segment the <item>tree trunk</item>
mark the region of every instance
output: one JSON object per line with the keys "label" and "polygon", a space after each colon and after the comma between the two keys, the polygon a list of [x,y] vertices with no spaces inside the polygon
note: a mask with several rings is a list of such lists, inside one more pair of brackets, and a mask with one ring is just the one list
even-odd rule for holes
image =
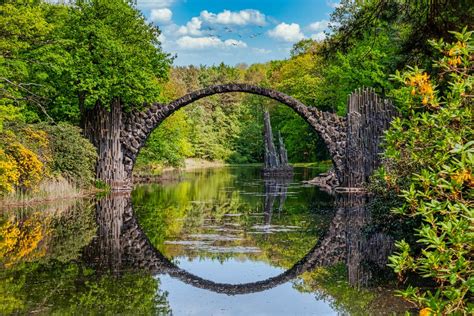
{"label": "tree trunk", "polygon": [[99,103],[91,110],[87,110],[84,114],[84,134],[94,145],[97,149],[98,153],[98,159],[96,167],[96,175],[98,179],[109,185],[112,191],[130,190],[131,179],[127,177],[124,169],[123,154],[120,139],[122,124],[122,111],[120,101],[117,99],[110,104],[110,109],[107,109]]}

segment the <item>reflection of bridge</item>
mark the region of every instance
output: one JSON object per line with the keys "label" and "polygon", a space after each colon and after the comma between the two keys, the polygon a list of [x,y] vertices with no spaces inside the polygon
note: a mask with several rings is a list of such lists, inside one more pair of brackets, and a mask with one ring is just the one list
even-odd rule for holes
{"label": "reflection of bridge", "polygon": [[281,274],[262,281],[240,284],[228,284],[209,281],[186,271],[178,267],[160,253],[151,243],[138,224],[133,214],[131,200],[129,195],[117,195],[107,197],[98,202],[99,237],[88,253],[98,260],[97,264],[104,269],[120,270],[124,268],[140,269],[152,273],[166,273],[196,287],[230,295],[242,294],[263,291],[287,282],[293,279],[302,273],[318,266],[330,266],[341,262],[347,264],[350,284],[367,283],[370,277],[370,272],[365,269],[362,263],[367,260],[380,264],[385,265],[387,255],[391,249],[391,242],[383,235],[377,235],[376,242],[378,247],[374,249],[372,239],[363,237],[362,230],[368,220],[365,210],[366,197],[362,195],[337,195],[337,209],[326,235],[298,262],[292,267]]}

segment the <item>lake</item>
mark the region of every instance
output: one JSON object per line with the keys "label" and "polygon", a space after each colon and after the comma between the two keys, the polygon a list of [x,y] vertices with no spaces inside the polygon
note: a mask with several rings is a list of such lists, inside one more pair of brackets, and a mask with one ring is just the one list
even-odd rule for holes
{"label": "lake", "polygon": [[331,195],[303,182],[312,178],[323,170],[316,167],[297,167],[292,179],[263,179],[257,166],[203,169],[180,173],[175,181],[137,185],[131,194],[115,194],[100,198],[58,202],[42,206],[5,210],[0,219],[2,239],[0,243],[0,314],[35,314],[220,315],[366,315],[403,314],[411,306],[394,296],[395,277],[386,266],[388,256],[393,249],[393,238],[373,228],[367,205],[368,198],[360,195]]}

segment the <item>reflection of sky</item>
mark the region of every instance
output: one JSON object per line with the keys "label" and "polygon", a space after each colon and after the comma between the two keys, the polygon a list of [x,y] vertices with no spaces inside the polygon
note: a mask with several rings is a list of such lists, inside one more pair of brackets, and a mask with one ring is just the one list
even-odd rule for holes
{"label": "reflection of sky", "polygon": [[[327,302],[316,300],[313,293],[301,293],[292,287],[292,283],[290,282],[262,292],[232,296],[221,294],[198,288],[166,275],[158,277],[161,281],[160,290],[169,292],[168,300],[174,315],[309,315],[336,315]],[[215,282],[236,284],[263,280],[278,275],[285,271],[280,268],[273,267],[263,262],[242,261],[231,259],[222,264],[217,261],[209,259],[189,261],[185,258],[179,257],[180,267],[195,275]]]}

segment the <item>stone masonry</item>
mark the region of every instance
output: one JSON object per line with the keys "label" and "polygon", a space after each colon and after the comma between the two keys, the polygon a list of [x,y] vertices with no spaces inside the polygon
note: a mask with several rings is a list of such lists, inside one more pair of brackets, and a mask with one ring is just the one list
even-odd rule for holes
{"label": "stone masonry", "polygon": [[133,167],[140,150],[145,144],[148,137],[155,128],[168,117],[181,108],[202,98],[217,94],[237,92],[243,92],[267,97],[280,102],[294,110],[309,124],[325,143],[330,154],[339,186],[344,187],[355,187],[362,186],[379,162],[379,139],[388,125],[395,112],[391,103],[377,96],[373,90],[369,89],[360,90],[349,97],[347,117],[341,117],[336,114],[321,111],[314,107],[309,107],[292,97],[280,92],[270,89],[247,84],[239,84],[235,83],[213,86],[190,93],[167,104],[161,104],[155,103],[144,110],[124,114],[121,135],[121,140],[125,173],[131,179]]}

